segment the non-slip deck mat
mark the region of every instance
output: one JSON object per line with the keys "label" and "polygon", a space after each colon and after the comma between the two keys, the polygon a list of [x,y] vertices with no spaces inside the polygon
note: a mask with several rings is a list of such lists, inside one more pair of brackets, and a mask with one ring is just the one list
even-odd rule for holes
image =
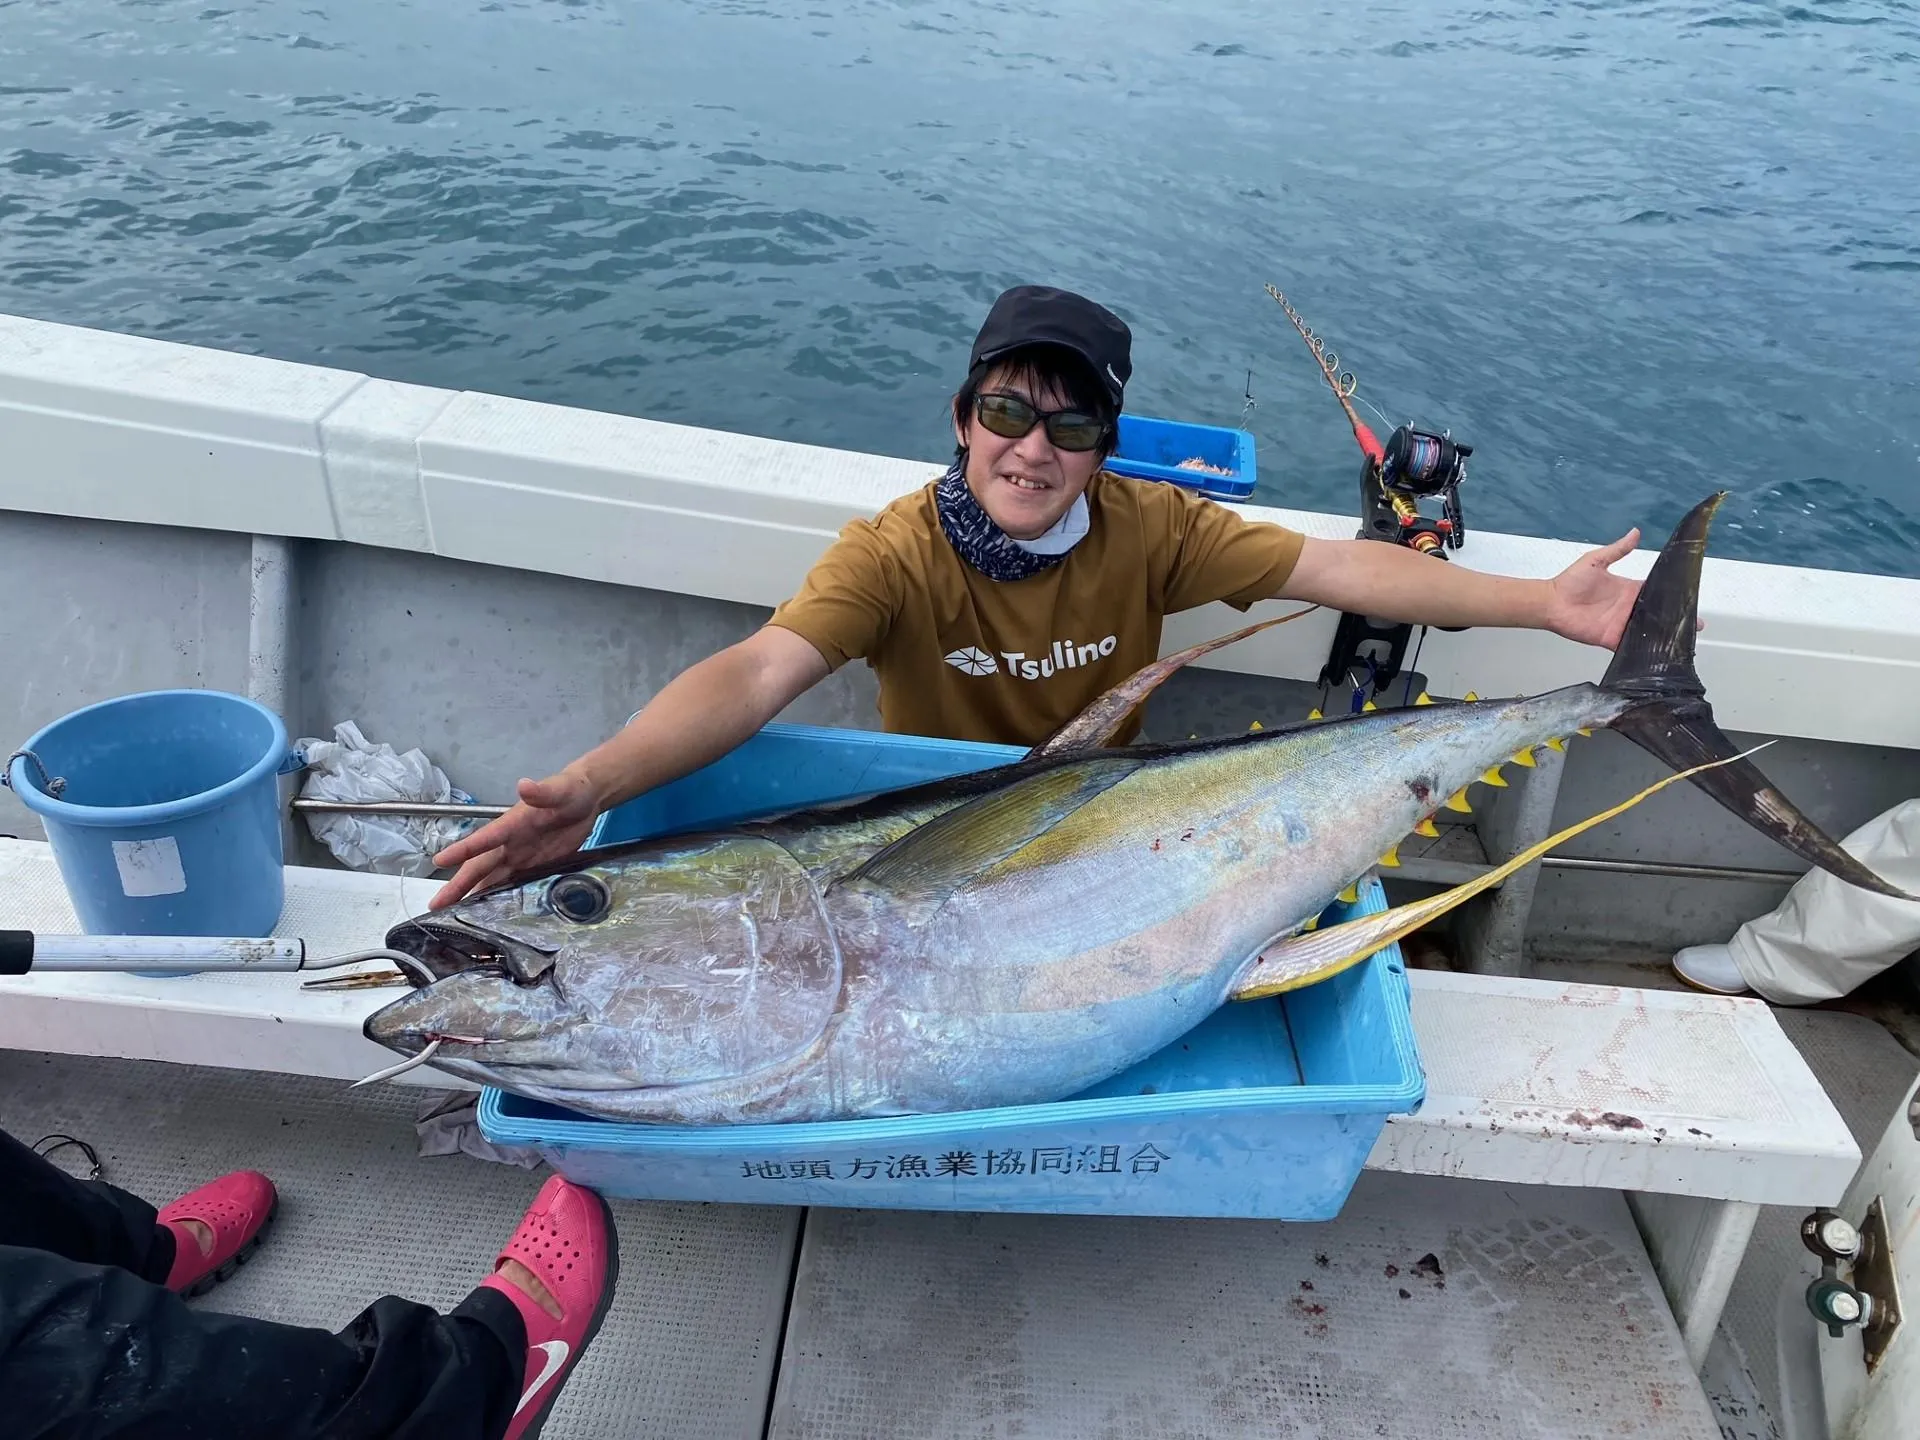
{"label": "non-slip deck mat", "polygon": [[1403,1437],[1407,1440],[1575,1440],[1596,1436],[1716,1440],[1719,1434],[1625,1204],[1618,1194],[1366,1172],[1339,1218],[1320,1224],[812,1210],[809,1214],[771,1426],[771,1440],[936,1436],[957,1440],[1233,1440],[1237,1437]]}
{"label": "non-slip deck mat", "polygon": [[[391,1292],[448,1310],[483,1277],[547,1174],[455,1156],[419,1158],[412,1121],[424,1093],[217,1069],[0,1051],[0,1126],[27,1144],[55,1130],[86,1140],[98,1150],[110,1181],[157,1204],[231,1168],[258,1168],[274,1179],[282,1197],[279,1217],[253,1261],[196,1305],[335,1330],[378,1296]],[[788,1291],[798,1212],[789,1209],[614,1202],[621,1247],[620,1287],[604,1327],[566,1386],[543,1440],[759,1440]],[[55,1161],[84,1174],[84,1157],[69,1147]]]}

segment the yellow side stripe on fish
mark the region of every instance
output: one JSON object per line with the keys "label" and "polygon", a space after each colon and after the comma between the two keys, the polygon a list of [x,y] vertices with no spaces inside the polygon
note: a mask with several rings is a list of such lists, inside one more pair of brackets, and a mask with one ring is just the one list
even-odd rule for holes
{"label": "yellow side stripe on fish", "polygon": [[1318,930],[1309,939],[1299,935],[1275,943],[1241,969],[1228,989],[1228,1000],[1243,1001],[1269,997],[1316,983],[1352,966],[1494,886],[1567,841],[1619,815],[1668,786],[1714,768],[1748,758],[1774,742],[1768,741],[1742,754],[1701,764],[1657,780],[1622,802],[1559,831],[1472,880],[1434,896]]}

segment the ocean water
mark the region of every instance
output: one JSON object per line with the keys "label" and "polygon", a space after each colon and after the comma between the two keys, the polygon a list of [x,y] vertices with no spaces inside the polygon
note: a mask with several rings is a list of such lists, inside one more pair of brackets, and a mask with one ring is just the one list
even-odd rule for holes
{"label": "ocean water", "polygon": [[1134,411],[1253,429],[1264,501],[1350,511],[1359,456],[1338,408],[1265,284],[1284,290],[1388,418],[1448,427],[1475,446],[1465,498],[1469,525],[1604,542],[1637,523],[1655,541],[1692,501],[1728,486],[1715,553],[1920,577],[1920,6],[1900,0],[1501,4],[1435,0],[1045,0],[960,5],[949,0],[261,0],[0,0],[0,310],[452,386],[939,461],[951,450],[945,408],[986,305],[1012,282],[1062,283],[1104,300],[1135,328]]}

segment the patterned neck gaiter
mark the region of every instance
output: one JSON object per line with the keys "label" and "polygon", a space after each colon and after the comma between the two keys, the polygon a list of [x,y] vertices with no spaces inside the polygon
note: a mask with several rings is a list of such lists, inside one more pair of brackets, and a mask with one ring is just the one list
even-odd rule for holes
{"label": "patterned neck gaiter", "polygon": [[[1087,527],[1085,496],[1078,497],[1074,508],[1056,529],[1065,528],[1069,533],[1042,548],[1034,548],[1049,536],[1025,545],[1005,533],[978,503],[965,479],[965,456],[956,459],[936,485],[936,503],[942,530],[959,556],[971,567],[993,581],[1008,582],[1026,579],[1062,562]],[[1070,533],[1077,522],[1078,534]]]}

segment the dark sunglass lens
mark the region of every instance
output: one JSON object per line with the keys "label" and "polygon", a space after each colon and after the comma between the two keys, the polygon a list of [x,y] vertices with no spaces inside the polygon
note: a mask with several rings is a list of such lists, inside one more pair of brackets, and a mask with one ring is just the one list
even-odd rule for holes
{"label": "dark sunglass lens", "polygon": [[1083,451],[1095,448],[1099,442],[1103,428],[1097,418],[1076,412],[1063,412],[1050,418],[1048,429],[1049,438],[1056,447],[1069,451]]}
{"label": "dark sunglass lens", "polygon": [[976,407],[981,422],[989,431],[1006,438],[1018,438],[1025,435],[1032,427],[1037,417],[1034,409],[1018,399],[1008,396],[983,395],[977,398]]}

